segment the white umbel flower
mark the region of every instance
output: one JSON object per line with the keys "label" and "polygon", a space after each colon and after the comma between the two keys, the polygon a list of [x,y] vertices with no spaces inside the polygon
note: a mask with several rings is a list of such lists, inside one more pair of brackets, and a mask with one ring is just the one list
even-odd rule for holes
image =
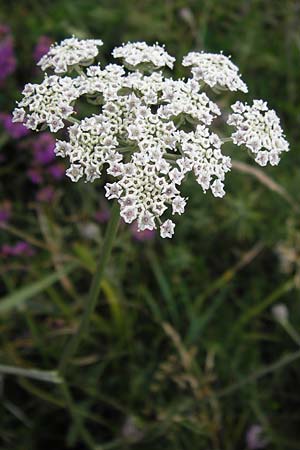
{"label": "white umbel flower", "polygon": [[99,40],[90,39],[80,40],[74,37],[73,37],[64,40],[59,44],[54,44],[46,55],[43,56],[37,64],[45,71],[50,68],[54,70],[54,72],[59,74],[67,72],[70,67],[79,64],[85,65],[93,60],[98,54],[98,47],[103,45],[103,41]]}
{"label": "white umbel flower", "polygon": [[274,166],[279,164],[281,153],[289,150],[289,145],[284,135],[280,125],[280,121],[275,111],[268,108],[267,103],[260,100],[254,100],[252,106],[245,103],[237,102],[231,107],[234,112],[228,118],[227,123],[237,129],[232,135],[233,143],[239,146],[244,145],[248,148],[255,157],[255,161],[261,166],[265,166],[269,163]]}
{"label": "white umbel flower", "polygon": [[[110,64],[103,68],[94,61],[102,40],[79,40],[73,37],[53,46],[39,63],[44,70],[50,68],[59,74],[72,70],[72,77],[66,75],[47,75],[40,84],[27,84],[23,91],[23,97],[13,114],[13,119],[36,131],[47,126],[54,133],[65,128],[64,140],[56,140],[55,155],[69,159],[70,165],[65,174],[73,181],[95,182],[105,171],[109,178],[104,186],[106,198],[119,201],[121,218],[129,224],[136,220],[138,231],[159,229],[162,238],[171,238],[174,233],[175,224],[169,217],[184,214],[187,199],[180,194],[180,187],[190,171],[204,192],[210,191],[213,196],[221,198],[225,195],[224,183],[226,174],[231,169],[231,159],[223,153],[223,140],[211,129],[221,112],[220,107],[201,89],[202,81],[213,87],[246,92],[247,88],[241,79],[236,66],[226,56],[191,52],[184,58],[183,65],[192,67],[193,78],[187,79],[173,79],[163,73],[164,67],[173,68],[174,59],[158,44],[150,46],[143,42],[129,43],[113,50],[113,57],[122,59],[124,65]],[[276,114],[269,110],[265,102],[255,100],[252,106],[238,102],[232,106],[233,112],[227,122],[236,129],[232,136],[233,142],[238,145],[246,145],[254,154],[259,165],[278,164],[281,152],[288,150],[288,144],[284,137]],[[95,104],[95,114],[78,120],[76,116],[78,100]],[[72,69],[78,65],[82,66],[75,77]]]}
{"label": "white umbel flower", "polygon": [[16,122],[22,121],[27,128],[35,130],[42,124],[47,124],[52,132],[56,132],[60,129],[64,127],[64,120],[74,113],[73,102],[81,95],[78,84],[78,80],[68,77],[61,77],[54,75],[50,77],[46,76],[41,84],[27,84],[24,88],[23,92],[24,97],[18,104],[18,108],[15,108],[13,120]]}
{"label": "white umbel flower", "polygon": [[211,87],[218,87],[228,89],[231,91],[237,91],[248,92],[248,89],[246,85],[242,80],[239,74],[239,69],[230,59],[230,58],[222,54],[217,54],[200,52],[191,52],[183,58],[182,66],[192,66],[192,73],[195,80],[199,81],[203,81]]}
{"label": "white umbel flower", "polygon": [[170,56],[165,50],[164,48],[156,43],[156,44],[150,46],[143,42],[137,42],[133,43],[129,42],[119,47],[117,47],[113,50],[112,55],[116,58],[122,58],[125,65],[129,66],[130,68],[134,68],[142,64],[149,63],[156,68],[160,68],[166,66],[172,69],[175,58]]}
{"label": "white umbel flower", "polygon": [[170,238],[173,236],[174,232],[175,225],[172,221],[168,219],[161,225],[160,230],[160,234],[162,238]]}

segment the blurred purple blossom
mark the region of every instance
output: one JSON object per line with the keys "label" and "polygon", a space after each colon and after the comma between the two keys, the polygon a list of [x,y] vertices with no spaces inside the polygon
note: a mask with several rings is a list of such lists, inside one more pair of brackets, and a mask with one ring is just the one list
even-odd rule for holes
{"label": "blurred purple blossom", "polygon": [[18,241],[16,244],[12,245],[6,244],[2,245],[1,250],[1,255],[6,257],[13,256],[32,256],[35,252],[31,245],[25,241]]}
{"label": "blurred purple blossom", "polygon": [[53,187],[51,186],[47,186],[38,191],[36,197],[37,201],[42,202],[48,202],[52,201],[55,195],[55,191]]}
{"label": "blurred purple blossom", "polygon": [[48,52],[50,47],[52,43],[53,42],[51,38],[47,36],[40,36],[40,37],[35,48],[34,47],[33,57],[35,62],[37,62]]}
{"label": "blurred purple blossom", "polygon": [[41,184],[43,181],[43,177],[41,172],[39,168],[36,167],[36,168],[33,167],[28,169],[27,174],[28,178],[30,179],[32,183],[37,184]]}
{"label": "blurred purple blossom", "polygon": [[36,196],[36,200],[43,202],[51,201],[55,195],[54,187],[52,187],[48,184],[54,183],[62,179],[65,174],[65,165],[60,162],[56,162],[55,151],[54,153],[55,143],[55,139],[49,132],[45,132],[29,140],[27,140],[18,144],[18,148],[22,150],[26,150],[30,149],[32,153],[32,158],[31,163],[27,171],[27,175],[31,182],[35,184],[42,185],[40,190]]}
{"label": "blurred purple blossom", "polygon": [[7,200],[0,204],[0,224],[6,224],[9,220],[11,216],[11,202]]}
{"label": "blurred purple blossom", "polygon": [[13,39],[10,33],[9,27],[5,25],[0,25],[0,86],[4,81],[11,73],[13,73],[16,67],[16,60],[14,52],[13,43]]}
{"label": "blurred purple blossom", "polygon": [[0,40],[4,36],[10,33],[10,31],[11,31],[9,26],[4,24],[0,24]]}
{"label": "blurred purple blossom", "polygon": [[266,447],[267,443],[267,439],[262,436],[263,430],[261,426],[257,424],[253,424],[248,430],[246,434],[246,440],[247,448],[250,450],[262,449]]}
{"label": "blurred purple blossom", "polygon": [[109,209],[105,208],[103,208],[97,211],[96,212],[94,217],[97,222],[102,224],[107,222],[108,221],[110,217],[110,213]]}
{"label": "blurred purple blossom", "polygon": [[27,135],[31,131],[25,127],[22,123],[16,123],[12,122],[12,115],[6,113],[0,112],[0,121],[2,124],[7,133],[13,138],[17,139]]}
{"label": "blurred purple blossom", "polygon": [[148,241],[154,239],[155,235],[155,231],[154,230],[150,230],[138,231],[137,224],[134,222],[130,227],[131,232],[133,237],[136,241],[141,241],[139,242]]}
{"label": "blurred purple blossom", "polygon": [[32,141],[32,145],[34,153],[34,157],[35,161],[43,165],[52,162],[55,158],[54,147],[55,149],[55,139],[49,132],[44,132],[38,136]]}
{"label": "blurred purple blossom", "polygon": [[48,167],[48,172],[55,180],[59,180],[63,178],[65,174],[65,167],[63,164],[59,163],[55,164],[54,164]]}

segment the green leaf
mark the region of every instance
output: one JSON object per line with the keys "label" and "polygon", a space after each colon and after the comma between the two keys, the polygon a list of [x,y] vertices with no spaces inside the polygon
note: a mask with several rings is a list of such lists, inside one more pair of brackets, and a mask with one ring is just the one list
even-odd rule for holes
{"label": "green leaf", "polygon": [[26,377],[48,382],[54,383],[58,383],[57,384],[62,382],[62,380],[59,375],[56,371],[46,371],[35,369],[31,369],[21,368],[13,366],[4,365],[0,364],[0,373],[3,374],[7,374]]}
{"label": "green leaf", "polygon": [[44,290],[59,280],[61,276],[71,272],[78,266],[78,264],[72,263],[59,272],[57,272],[50,274],[38,281],[24,287],[8,295],[0,300],[0,313],[10,312],[9,311],[14,308],[19,307],[25,303],[29,299],[30,299]]}

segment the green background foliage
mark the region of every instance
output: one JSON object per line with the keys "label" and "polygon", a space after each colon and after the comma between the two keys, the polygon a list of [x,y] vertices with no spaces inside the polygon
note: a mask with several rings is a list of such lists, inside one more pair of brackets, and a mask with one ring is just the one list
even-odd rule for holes
{"label": "green background foliage", "polygon": [[[300,326],[299,266],[300,256],[299,208],[300,162],[299,142],[300,128],[300,2],[296,0],[171,0],[134,2],[130,0],[23,0],[8,2],[0,1],[0,22],[11,26],[18,61],[17,70],[0,89],[0,111],[11,111],[23,85],[41,79],[34,67],[32,52],[41,34],[57,40],[70,36],[101,38],[104,42],[104,60],[110,61],[110,51],[125,40],[137,40],[163,43],[178,60],[190,50],[225,51],[240,68],[250,92],[242,99],[263,98],[279,113],[291,148],[278,167],[259,170],[243,149],[225,147],[233,159],[244,162],[243,170],[256,169],[246,174],[237,165],[227,177],[225,198],[220,200],[204,193],[191,177],[184,186],[184,194],[190,198],[186,213],[177,220],[175,237],[170,241],[158,238],[145,242],[136,241],[129,227],[122,225],[102,285],[102,291],[91,323],[90,334],[69,367],[67,382],[74,399],[72,405],[54,372],[67,337],[76,332],[106,225],[97,225],[97,233],[89,239],[83,231],[85,226],[94,222],[94,212],[105,204],[101,182],[93,185],[64,181],[59,184],[57,197],[52,204],[37,204],[34,200],[34,187],[27,182],[26,171],[30,151],[22,149],[0,129],[1,155],[6,156],[1,168],[0,199],[9,199],[14,206],[10,224],[0,231],[2,245],[22,238],[33,245],[36,254],[28,260],[3,258],[1,263],[0,336],[0,448],[5,450],[76,449],[87,448],[80,429],[82,422],[98,449],[181,450],[240,450],[247,448],[246,433],[254,423],[262,426],[269,450],[300,449],[300,356],[297,330]],[[289,322],[282,326],[274,320],[270,308],[280,301],[289,309]],[[227,96],[222,100],[225,109],[235,96]],[[24,368],[25,372],[8,371],[8,367]],[[178,63],[175,70],[177,76],[184,75]]]}

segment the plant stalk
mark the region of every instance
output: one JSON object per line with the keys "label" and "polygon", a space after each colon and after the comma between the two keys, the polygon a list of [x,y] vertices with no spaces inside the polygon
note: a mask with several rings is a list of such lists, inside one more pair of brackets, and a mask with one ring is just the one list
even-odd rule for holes
{"label": "plant stalk", "polygon": [[120,220],[119,209],[117,201],[114,202],[111,212],[111,217],[105,234],[103,246],[92,281],[88,297],[80,324],[77,332],[71,337],[64,350],[58,366],[58,370],[61,375],[65,373],[67,367],[70,360],[76,353],[82,340],[86,335],[88,331],[90,320],[95,308],[100,290],[100,285],[106,265],[110,256]]}
{"label": "plant stalk", "polygon": [[69,410],[77,431],[86,445],[90,450],[95,450],[95,444],[92,437],[84,425],[84,421],[77,411],[75,403],[70,390],[68,386],[64,380],[60,385],[62,393],[65,398],[67,406]]}

